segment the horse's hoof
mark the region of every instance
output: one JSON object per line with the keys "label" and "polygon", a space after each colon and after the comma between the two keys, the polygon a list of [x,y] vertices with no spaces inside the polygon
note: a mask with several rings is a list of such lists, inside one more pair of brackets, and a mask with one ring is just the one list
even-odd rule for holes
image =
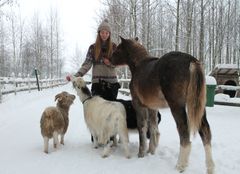
{"label": "horse's hoof", "polygon": [[103,158],[107,158],[109,156],[107,154],[103,154],[102,157]]}
{"label": "horse's hoof", "polygon": [[176,168],[178,171],[179,172],[181,173],[184,172],[186,167],[181,165],[177,165]]}
{"label": "horse's hoof", "polygon": [[207,168],[207,174],[214,174],[215,173],[214,170],[214,165],[213,167]]}
{"label": "horse's hoof", "polygon": [[129,159],[131,158],[131,155],[127,154],[129,155],[126,155],[126,158]]}
{"label": "horse's hoof", "polygon": [[208,174],[214,174],[214,171],[213,170],[209,170],[208,168],[207,173]]}
{"label": "horse's hoof", "polygon": [[138,157],[141,158],[145,157],[144,156],[144,153],[138,153]]}
{"label": "horse's hoof", "polygon": [[149,149],[147,152],[147,153],[151,153],[153,156],[155,154],[155,150],[153,150]]}

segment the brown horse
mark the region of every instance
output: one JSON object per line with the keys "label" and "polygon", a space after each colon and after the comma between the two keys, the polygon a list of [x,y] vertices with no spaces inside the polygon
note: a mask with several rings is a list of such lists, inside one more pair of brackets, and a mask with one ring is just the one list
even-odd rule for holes
{"label": "brown horse", "polygon": [[140,143],[138,156],[143,158],[146,147],[146,132],[149,125],[150,133],[149,152],[154,154],[158,144],[159,136],[157,121],[157,110],[168,105],[175,120],[180,139],[180,151],[176,168],[180,172],[184,171],[188,164],[188,160],[191,148],[190,135],[193,133],[199,132],[205,149],[207,170],[208,174],[212,174],[214,171],[214,163],[212,159],[211,140],[211,131],[206,116],[205,106],[206,98],[206,87],[204,74],[200,62],[195,58],[189,54],[178,52],[171,52],[159,58],[149,56],[145,48],[135,40],[121,38],[121,42],[117,47],[110,60],[113,65],[128,65],[130,69],[132,76],[130,87],[133,105],[137,113],[137,120],[139,135],[139,139]]}

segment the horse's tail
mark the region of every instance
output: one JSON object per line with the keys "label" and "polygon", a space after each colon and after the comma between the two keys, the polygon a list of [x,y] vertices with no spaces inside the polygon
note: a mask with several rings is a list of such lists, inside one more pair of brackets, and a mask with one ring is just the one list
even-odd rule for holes
{"label": "horse's tail", "polygon": [[206,99],[206,89],[205,78],[201,64],[198,62],[191,62],[189,67],[190,75],[190,79],[188,87],[187,96],[187,109],[188,115],[189,131],[194,133],[194,134],[198,131],[200,126],[201,126],[201,121],[204,114]]}

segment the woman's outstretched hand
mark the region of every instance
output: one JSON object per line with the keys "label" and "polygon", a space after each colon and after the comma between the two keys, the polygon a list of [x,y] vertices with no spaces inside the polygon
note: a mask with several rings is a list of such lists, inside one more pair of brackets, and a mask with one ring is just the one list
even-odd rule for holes
{"label": "woman's outstretched hand", "polygon": [[71,75],[67,75],[66,78],[67,81],[71,81]]}
{"label": "woman's outstretched hand", "polygon": [[111,62],[108,60],[110,59],[104,58],[103,59],[104,64],[109,65],[111,65]]}

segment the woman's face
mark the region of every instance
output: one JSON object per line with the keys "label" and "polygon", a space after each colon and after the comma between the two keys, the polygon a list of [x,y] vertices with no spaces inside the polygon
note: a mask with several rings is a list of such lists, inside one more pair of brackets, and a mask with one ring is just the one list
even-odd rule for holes
{"label": "woman's face", "polygon": [[110,32],[109,32],[106,30],[101,30],[100,32],[100,36],[103,42],[104,41],[105,42],[109,37],[110,36]]}

